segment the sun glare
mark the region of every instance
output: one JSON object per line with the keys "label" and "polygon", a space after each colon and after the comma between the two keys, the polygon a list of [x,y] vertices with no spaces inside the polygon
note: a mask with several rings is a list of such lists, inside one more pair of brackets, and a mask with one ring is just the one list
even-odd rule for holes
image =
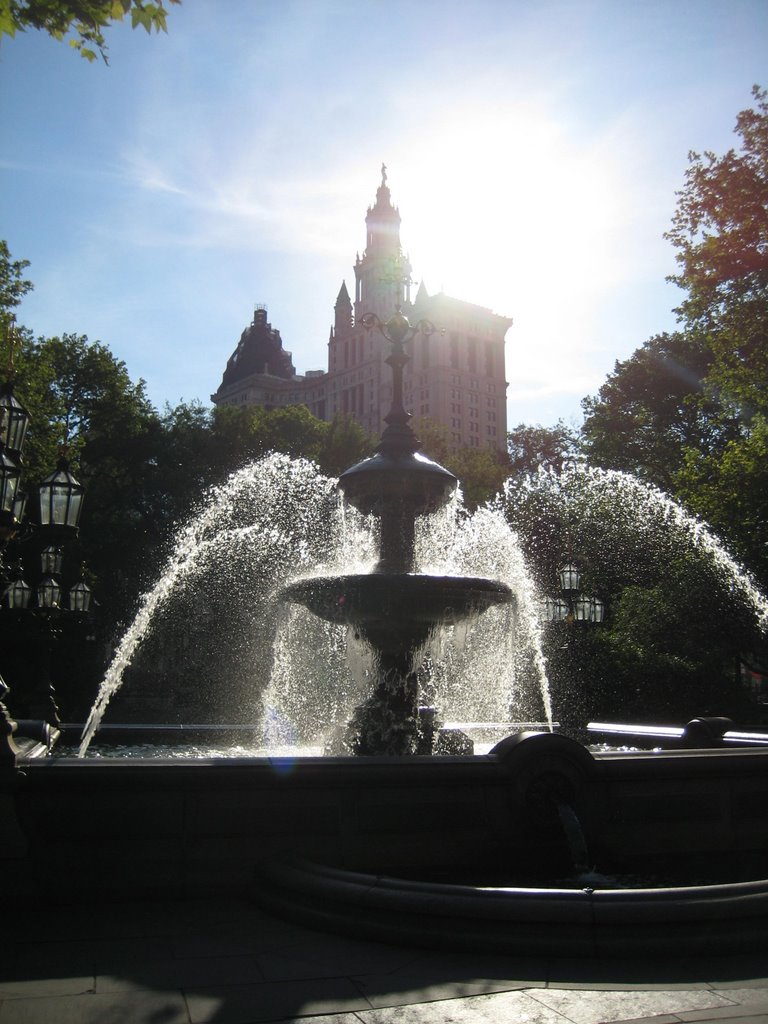
{"label": "sun glare", "polygon": [[563,371],[568,373],[567,354],[579,336],[589,338],[591,312],[600,295],[617,280],[622,232],[631,209],[622,196],[622,175],[613,146],[580,145],[554,120],[524,111],[477,114],[471,111],[457,116],[420,142],[418,163],[407,155],[407,174],[399,170],[396,197],[403,214],[403,241],[414,259],[416,280],[423,278],[430,293],[441,290],[514,317],[517,337],[524,333],[528,344],[515,354],[517,380],[525,381],[527,363],[564,356]]}

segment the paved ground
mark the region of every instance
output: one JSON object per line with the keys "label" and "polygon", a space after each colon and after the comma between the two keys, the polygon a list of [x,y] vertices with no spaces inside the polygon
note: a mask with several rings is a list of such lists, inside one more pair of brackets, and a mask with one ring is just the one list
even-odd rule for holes
{"label": "paved ground", "polygon": [[327,1024],[593,1024],[600,1022],[651,1020],[658,1024],[702,1021],[768,1023],[768,950],[726,959],[651,963],[530,960],[493,955],[440,953],[353,940],[312,931],[270,917],[247,902],[202,900],[182,903],[163,902],[86,906],[6,915],[6,937],[0,957],[0,1024],[249,1024],[255,1022],[302,1020]]}

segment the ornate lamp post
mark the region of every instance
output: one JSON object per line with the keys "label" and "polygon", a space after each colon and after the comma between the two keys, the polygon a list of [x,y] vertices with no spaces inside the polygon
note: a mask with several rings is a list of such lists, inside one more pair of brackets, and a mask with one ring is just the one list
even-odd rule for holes
{"label": "ornate lamp post", "polygon": [[546,595],[539,602],[539,617],[549,627],[544,636],[548,673],[553,701],[557,701],[560,729],[573,736],[585,736],[584,725],[591,715],[583,709],[593,698],[596,681],[594,673],[596,652],[599,648],[597,634],[589,627],[596,627],[605,620],[606,605],[602,599],[582,591],[582,574],[578,564],[570,558],[558,571],[559,592]]}
{"label": "ornate lamp post", "polygon": [[[13,629],[9,631],[10,643],[4,648],[21,650],[25,657],[19,660],[27,672],[31,656],[38,660],[37,671],[32,672],[31,687],[25,687],[28,706],[33,713],[57,725],[58,715],[51,678],[53,663],[53,643],[59,631],[59,618],[62,609],[82,615],[90,609],[90,589],[81,578],[66,593],[63,588],[64,574],[63,546],[77,537],[84,489],[71,473],[65,459],[61,458],[55,471],[44,480],[39,489],[32,519],[25,516],[27,497],[20,485],[23,466],[22,454],[30,419],[29,413],[15,395],[12,377],[13,326],[8,331],[9,355],[9,380],[0,387],[0,564],[10,562],[13,568],[5,570],[5,586],[0,589],[0,616]],[[13,740],[14,725],[0,704],[0,735],[7,739],[0,752],[0,761],[14,756],[16,749]],[[24,578],[23,563],[38,581],[32,587]],[[28,554],[37,548],[40,563],[33,563]]]}

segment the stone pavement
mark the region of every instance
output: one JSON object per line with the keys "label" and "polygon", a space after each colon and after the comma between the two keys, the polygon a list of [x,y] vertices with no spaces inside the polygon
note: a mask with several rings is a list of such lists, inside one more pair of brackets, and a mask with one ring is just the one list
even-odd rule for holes
{"label": "stone pavement", "polygon": [[315,1024],[592,1024],[615,1021],[768,1023],[768,951],[720,959],[651,962],[525,959],[499,955],[448,953],[387,945],[324,934],[271,917],[246,901],[201,899],[197,901],[75,906],[6,914],[6,937],[0,962],[0,1024],[237,1024],[301,1020]]}

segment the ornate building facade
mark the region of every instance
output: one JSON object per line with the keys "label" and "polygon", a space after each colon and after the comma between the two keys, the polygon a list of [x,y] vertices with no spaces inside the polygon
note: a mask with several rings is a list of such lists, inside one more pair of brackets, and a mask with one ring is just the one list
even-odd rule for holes
{"label": "ornate building facade", "polygon": [[388,345],[376,331],[366,332],[361,325],[364,314],[374,313],[385,322],[399,305],[412,322],[427,317],[438,329],[429,338],[418,334],[411,343],[411,359],[404,372],[404,402],[416,421],[426,417],[444,426],[453,447],[506,449],[506,413],[505,338],[512,321],[483,307],[439,293],[430,296],[423,284],[411,298],[411,265],[400,244],[400,212],[393,206],[384,167],[375,203],[366,213],[366,244],[362,257],[358,254],[354,266],[354,299],[343,282],[337,297],[328,345],[328,369],[298,375],[277,331],[268,323],[266,309],[259,306],[229,360],[220,387],[211,398],[215,404],[245,406],[255,404],[271,407],[304,403],[316,417],[329,421],[337,414],[350,414],[372,435],[379,436],[392,399],[391,370],[385,362]]}

